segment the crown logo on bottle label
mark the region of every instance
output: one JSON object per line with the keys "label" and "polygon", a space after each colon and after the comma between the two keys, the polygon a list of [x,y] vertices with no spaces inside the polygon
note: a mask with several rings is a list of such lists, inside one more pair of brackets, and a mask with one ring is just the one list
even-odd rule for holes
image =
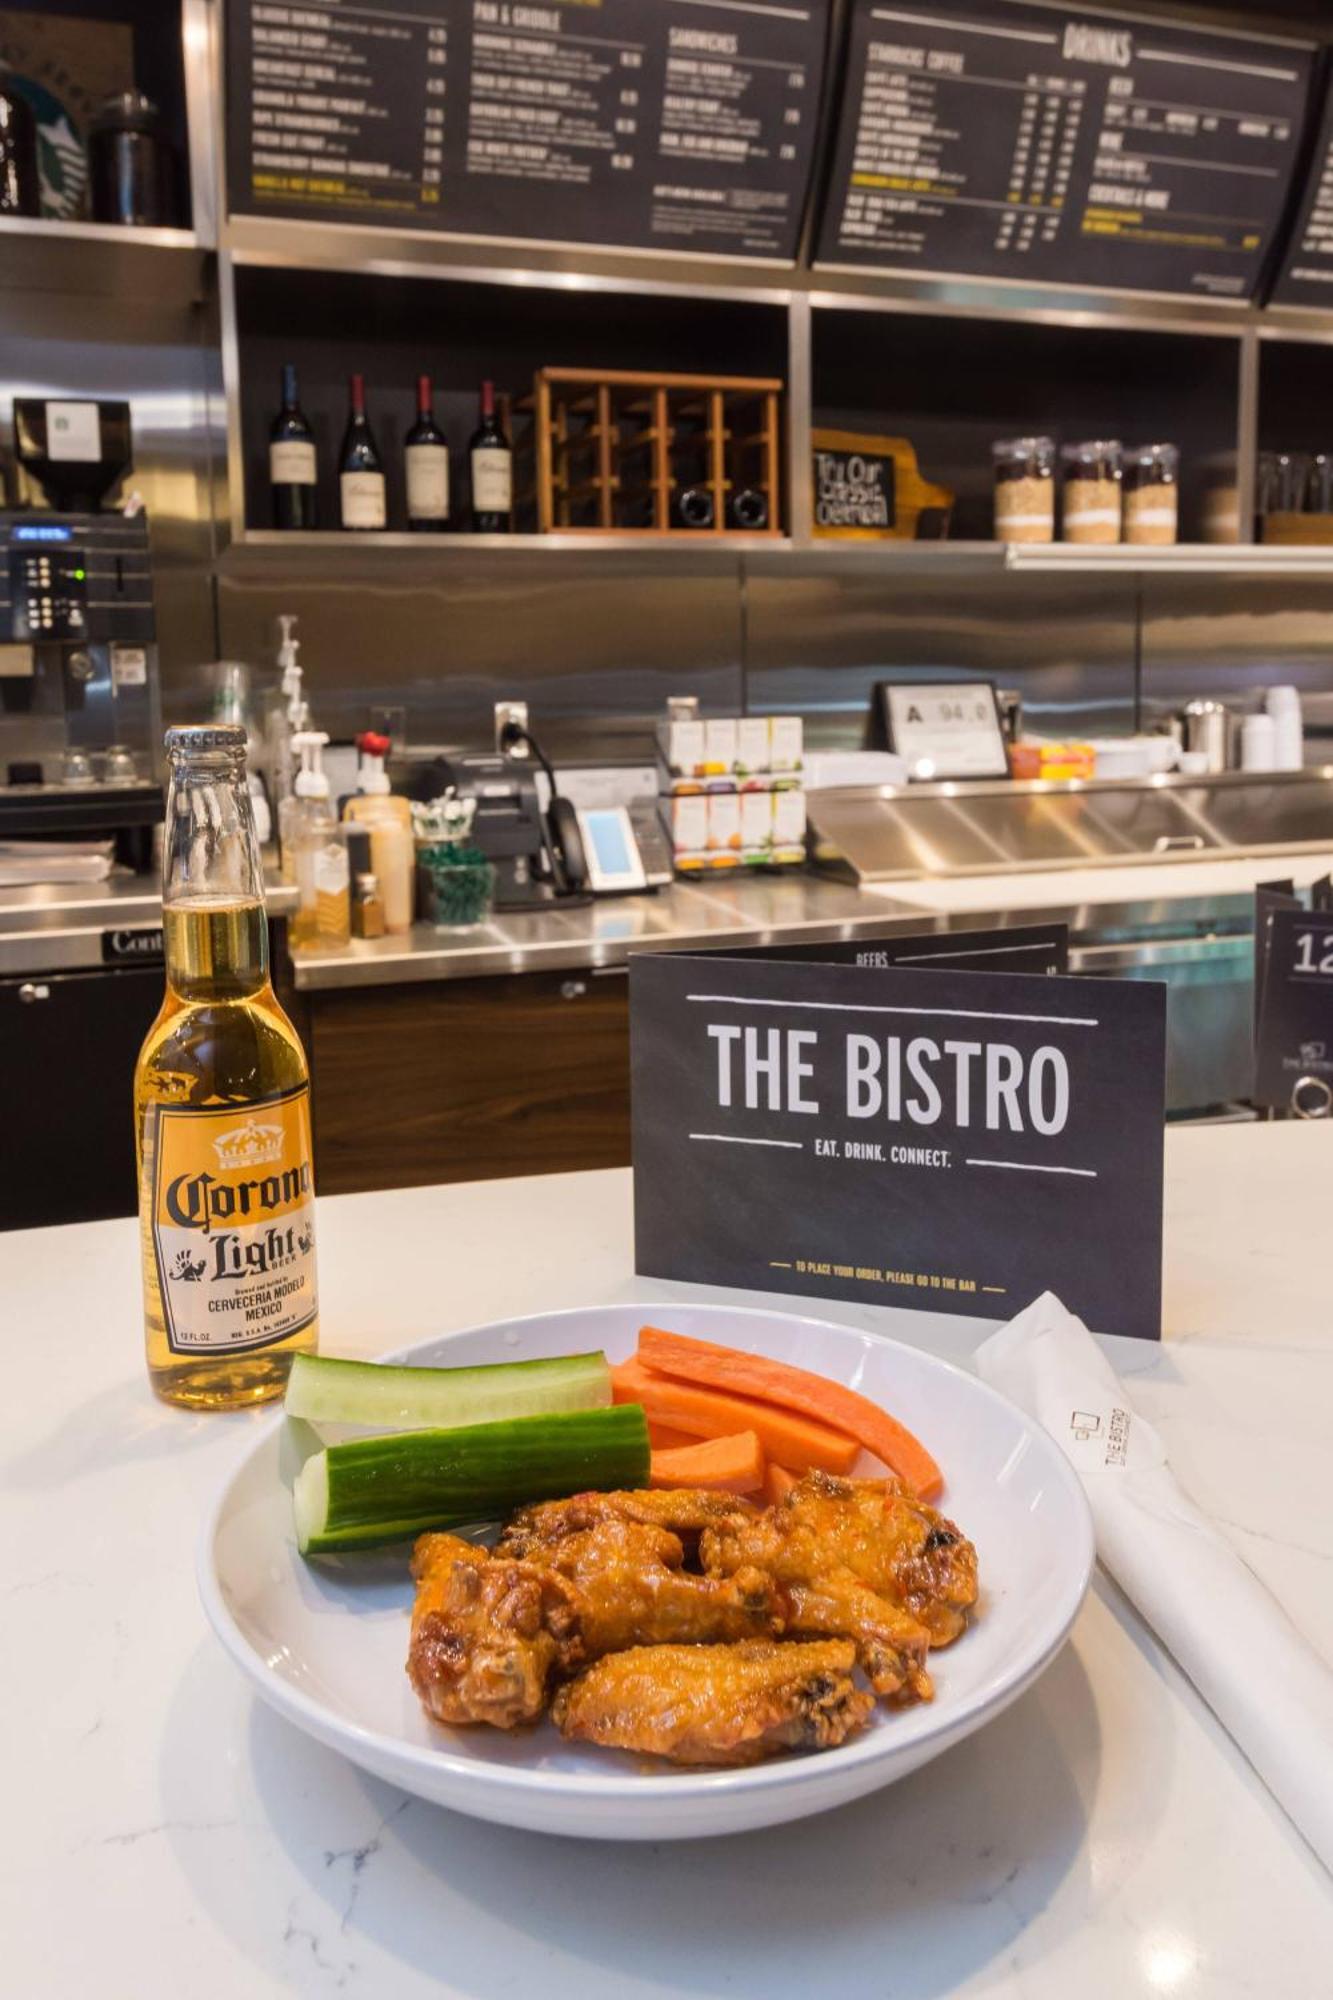
{"label": "crown logo on bottle label", "polygon": [[213,1143],[222,1169],[230,1171],[248,1169],[279,1161],[282,1157],[284,1134],[282,1125],[260,1122],[252,1118],[218,1137]]}

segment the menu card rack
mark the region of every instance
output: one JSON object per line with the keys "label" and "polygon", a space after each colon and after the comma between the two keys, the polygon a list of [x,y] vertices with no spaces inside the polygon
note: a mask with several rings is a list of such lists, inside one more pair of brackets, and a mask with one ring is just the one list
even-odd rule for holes
{"label": "menu card rack", "polygon": [[[782,384],[779,379],[543,367],[535,373],[533,394],[515,402],[515,448],[519,463],[519,523],[543,533],[724,535],[734,533],[782,535],[779,479]],[[741,492],[762,497],[763,525],[756,526],[733,521],[732,500]],[[681,494],[691,493],[694,513],[708,518],[691,521],[681,518]]]}

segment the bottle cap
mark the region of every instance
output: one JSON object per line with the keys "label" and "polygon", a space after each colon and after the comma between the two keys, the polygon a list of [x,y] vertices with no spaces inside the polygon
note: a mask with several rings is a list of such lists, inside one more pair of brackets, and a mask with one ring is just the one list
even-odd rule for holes
{"label": "bottle cap", "polygon": [[391,785],[383,761],[390,748],[390,738],[368,730],[358,735],[356,741],[361,760],[358,771],[358,785],[362,794],[385,795],[391,792]]}
{"label": "bottle cap", "polygon": [[201,725],[180,725],[169,728],[165,734],[165,747],[170,756],[189,756],[239,752],[246,748],[247,734],[245,727],[237,723],[212,723]]}

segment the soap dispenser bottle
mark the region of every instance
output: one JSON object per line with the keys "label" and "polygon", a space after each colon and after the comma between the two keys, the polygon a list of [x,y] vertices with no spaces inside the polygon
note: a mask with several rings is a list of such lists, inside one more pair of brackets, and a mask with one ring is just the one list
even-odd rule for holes
{"label": "soap dispenser bottle", "polygon": [[345,840],[330,803],[328,779],[322,768],[322,752],[329,739],[324,731],[300,731],[292,740],[302,760],[295,782],[295,807],[293,818],[294,877],[299,901],[290,923],[289,940],[293,950],[347,945],[350,938],[350,892],[349,859]]}
{"label": "soap dispenser bottle", "polygon": [[390,747],[390,738],[373,732],[364,732],[356,738],[359,755],[358,790],[344,805],[344,818],[368,828],[371,838],[372,867],[383,899],[385,930],[392,935],[409,931],[412,922],[415,849],[408,799],[392,793],[384,762]]}
{"label": "soap dispenser bottle", "polygon": [[302,669],[299,662],[299,642],[295,635],[296,617],[285,613],[278,618],[282,636],[278,654],[281,704],[274,717],[273,781],[282,879],[288,883],[295,881],[294,828],[297,804],[293,783],[297,736],[309,728],[309,710],[302,694]]}

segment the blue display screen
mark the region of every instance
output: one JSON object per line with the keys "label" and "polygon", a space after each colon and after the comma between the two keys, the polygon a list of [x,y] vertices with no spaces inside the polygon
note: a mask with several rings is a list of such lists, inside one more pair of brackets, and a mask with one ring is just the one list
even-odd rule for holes
{"label": "blue display screen", "polygon": [[12,538],[15,542],[66,543],[72,541],[73,531],[66,525],[50,524],[20,523],[13,527]]}
{"label": "blue display screen", "polygon": [[584,814],[584,823],[600,869],[608,876],[623,875],[632,871],[634,864],[626,836],[625,820],[619,812],[612,810],[594,810]]}

